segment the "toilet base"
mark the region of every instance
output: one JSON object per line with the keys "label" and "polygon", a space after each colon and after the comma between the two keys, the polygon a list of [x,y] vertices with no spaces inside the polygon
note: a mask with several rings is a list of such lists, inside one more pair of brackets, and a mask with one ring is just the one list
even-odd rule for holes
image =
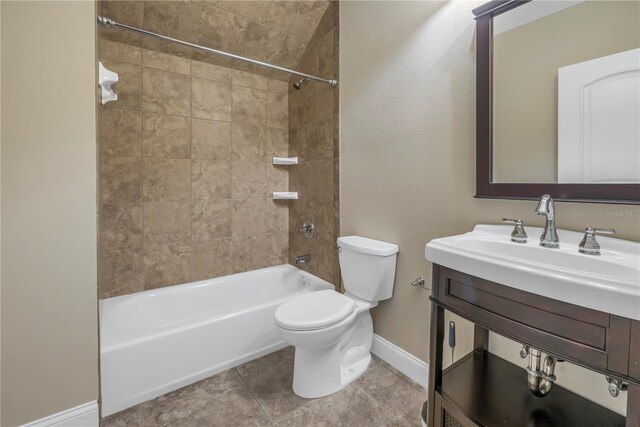
{"label": "toilet base", "polygon": [[357,316],[344,335],[338,342],[330,346],[322,348],[314,348],[296,347],[293,386],[294,394],[304,398],[317,398],[332,394],[342,389],[362,375],[367,369],[371,361],[371,356],[370,352],[373,339],[373,326],[370,311],[365,311]]}

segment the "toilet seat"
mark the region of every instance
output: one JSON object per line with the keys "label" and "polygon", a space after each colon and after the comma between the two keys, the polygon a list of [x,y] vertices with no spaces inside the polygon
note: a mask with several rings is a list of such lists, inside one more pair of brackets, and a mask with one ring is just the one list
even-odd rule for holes
{"label": "toilet seat", "polygon": [[275,318],[277,325],[284,329],[300,331],[304,331],[321,329],[329,327],[340,322],[353,313],[356,304],[352,299],[341,294],[333,290],[324,290],[322,291],[312,292],[292,298],[280,305],[275,313]]}

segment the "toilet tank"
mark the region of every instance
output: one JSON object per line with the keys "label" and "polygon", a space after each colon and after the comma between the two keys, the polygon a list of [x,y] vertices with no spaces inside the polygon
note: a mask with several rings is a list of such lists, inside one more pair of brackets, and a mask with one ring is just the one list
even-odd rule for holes
{"label": "toilet tank", "polygon": [[398,246],[394,244],[357,236],[346,236],[337,238],[339,253],[339,259],[344,288],[351,294],[367,301],[375,302],[391,298],[393,290]]}

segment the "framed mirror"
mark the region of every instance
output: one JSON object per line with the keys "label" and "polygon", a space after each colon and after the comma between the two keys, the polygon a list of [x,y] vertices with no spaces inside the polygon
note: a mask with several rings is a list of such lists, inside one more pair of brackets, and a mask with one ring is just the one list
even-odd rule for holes
{"label": "framed mirror", "polygon": [[542,194],[551,194],[556,200],[611,203],[640,204],[640,19],[640,1],[608,0],[494,0],[473,10],[477,23],[477,100],[477,119],[476,198],[538,199]]}

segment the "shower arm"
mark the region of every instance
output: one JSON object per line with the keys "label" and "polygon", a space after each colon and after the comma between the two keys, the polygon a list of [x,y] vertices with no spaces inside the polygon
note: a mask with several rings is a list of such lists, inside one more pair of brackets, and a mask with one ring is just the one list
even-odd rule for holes
{"label": "shower arm", "polygon": [[275,65],[244,57],[230,53],[203,46],[156,33],[139,28],[123,24],[101,15],[97,15],[97,21],[99,25],[111,28],[119,28],[153,37],[185,46],[201,50],[225,57],[250,63],[256,65],[282,72],[288,73],[309,79],[325,83],[332,87],[336,87],[338,82],[336,79],[326,79]]}

